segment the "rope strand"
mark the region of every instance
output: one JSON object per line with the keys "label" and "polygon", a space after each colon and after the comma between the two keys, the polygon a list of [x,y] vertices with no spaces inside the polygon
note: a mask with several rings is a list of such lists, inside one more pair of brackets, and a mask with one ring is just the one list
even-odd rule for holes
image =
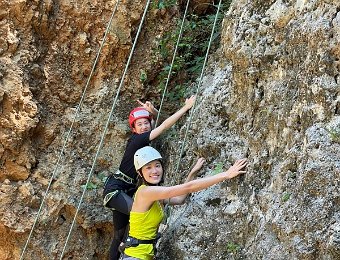
{"label": "rope strand", "polygon": [[171,65],[168,74],[162,97],[160,105],[158,115],[157,113],[157,118],[155,123],[155,127],[157,127],[158,119],[159,121],[160,114],[165,96],[170,79],[175,59],[177,52],[178,46],[181,38],[185,20],[187,13],[188,8],[190,1],[191,0],[188,0],[186,6],[182,21],[179,34],[175,48],[173,55]]}
{"label": "rope strand", "polygon": [[[221,4],[222,0],[220,0],[219,3],[217,11],[215,17],[213,26],[210,37],[209,42],[204,61],[200,77],[199,82],[196,89],[196,95],[200,94],[199,93],[199,90],[202,84],[202,81],[206,64],[207,62],[208,56],[213,38],[214,33]],[[181,158],[183,154],[184,148],[186,141],[188,133],[193,116],[195,107],[197,102],[197,97],[196,99],[193,106],[190,111],[189,121],[186,127],[186,130],[183,142],[181,146],[180,154],[177,163],[175,170],[176,174],[178,172],[181,160]]]}
{"label": "rope strand", "polygon": [[63,257],[67,247],[73,228],[83,200],[88,185],[92,176],[96,162],[103,144],[108,127],[119,96],[124,80],[126,74],[137,42],[147,11],[151,0],[148,0],[137,32],[127,63],[118,88],[117,93],[114,99],[112,107],[105,125],[104,131],[103,131],[99,145],[94,159],[92,165],[90,172],[89,172],[87,180],[81,197],[75,214],[69,231],[68,235],[66,239],[65,244],[60,257],[60,260],[62,260]]}
{"label": "rope strand", "polygon": [[113,10],[104,35],[99,49],[92,67],[92,69],[88,78],[85,86],[80,100],[75,113],[70,127],[67,133],[61,150],[59,153],[56,165],[53,172],[46,190],[39,208],[38,212],[23,249],[19,260],[22,260],[24,256],[32,236],[32,235],[42,211],[43,206],[51,186],[53,181],[57,175],[58,169],[61,171],[64,167],[59,168],[59,164],[63,157],[65,149],[70,137],[76,118],[77,118],[84,100],[85,99],[85,95],[91,79],[95,70],[97,64],[104,44],[106,40],[107,35],[111,26],[113,18],[118,6],[119,0],[117,0],[116,4]]}
{"label": "rope strand", "polygon": [[[204,71],[208,57],[209,52],[215,29],[218,15],[219,13],[222,0],[220,0],[216,14],[209,42],[205,58],[201,72],[199,83],[196,89],[196,94],[198,94],[202,82]],[[189,129],[193,116],[195,106],[197,102],[197,97],[195,101],[195,102],[190,112],[189,121],[186,128],[185,136],[183,142],[181,146],[180,154],[176,165],[175,172],[176,173],[178,173],[179,168],[186,141]],[[169,229],[170,221],[172,215],[170,213],[170,217],[168,219],[167,223],[168,223],[166,228],[164,231],[164,233]],[[174,224],[182,217],[185,212],[184,210],[173,222]],[[185,211],[187,208],[186,206]]]}

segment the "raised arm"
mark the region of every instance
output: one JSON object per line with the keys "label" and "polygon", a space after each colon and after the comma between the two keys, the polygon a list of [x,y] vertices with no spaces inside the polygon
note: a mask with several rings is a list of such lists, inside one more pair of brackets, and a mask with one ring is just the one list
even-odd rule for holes
{"label": "raised arm", "polygon": [[164,121],[164,122],[157,127],[151,131],[150,136],[150,141],[156,138],[162,134],[165,131],[174,125],[179,119],[182,115],[183,115],[194,105],[196,97],[195,94],[188,99],[186,99],[185,104],[182,108],[175,113]]}
{"label": "raised arm", "polygon": [[247,164],[246,158],[241,160],[237,160],[234,165],[230,167],[227,171],[211,176],[198,179],[187,182],[180,185],[173,186],[169,187],[155,186],[147,186],[139,190],[139,192],[135,199],[134,210],[138,212],[144,212],[150,208],[148,208],[154,201],[167,199],[175,197],[202,190],[207,188],[224,180],[233,178],[247,171],[242,170]]}
{"label": "raised arm", "polygon": [[156,118],[159,112],[153,105],[150,101],[147,101],[144,103],[139,100],[137,100],[138,103],[151,114],[152,114],[151,125],[152,129],[155,125],[155,121],[154,118]]}
{"label": "raised arm", "polygon": [[136,101],[145,109],[155,117],[158,115],[158,111],[150,101],[147,101],[144,103],[139,100]]}
{"label": "raised arm", "polygon": [[[205,159],[203,158],[199,158],[195,165],[191,170],[188,175],[184,183],[186,183],[192,181],[195,177],[202,167],[205,161]],[[184,195],[177,196],[169,199],[164,201],[171,205],[179,205],[183,204],[188,194],[184,194]]]}

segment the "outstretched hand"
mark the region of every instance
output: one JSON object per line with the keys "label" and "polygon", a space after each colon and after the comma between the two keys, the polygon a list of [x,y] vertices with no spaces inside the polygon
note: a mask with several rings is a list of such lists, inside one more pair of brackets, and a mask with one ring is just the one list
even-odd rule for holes
{"label": "outstretched hand", "polygon": [[150,101],[147,101],[144,103],[139,100],[136,101],[145,109],[150,113],[153,114],[155,113],[155,109],[153,105]]}
{"label": "outstretched hand", "polygon": [[242,160],[237,160],[234,164],[234,165],[229,168],[226,172],[229,179],[233,178],[243,173],[247,173],[246,172],[244,169],[243,171],[241,170],[247,166],[247,159],[240,159]]}
{"label": "outstretched hand", "polygon": [[196,163],[191,170],[188,175],[187,181],[189,181],[193,179],[200,170],[205,162],[206,161],[204,157],[203,159],[202,157],[198,159]]}
{"label": "outstretched hand", "polygon": [[196,96],[197,95],[192,95],[191,97],[186,99],[185,104],[185,105],[188,109],[193,108],[191,107],[195,104]]}
{"label": "outstretched hand", "polygon": [[203,157],[199,158],[194,166],[191,171],[191,173],[197,173],[202,167],[206,160],[204,159],[206,158],[201,158]]}

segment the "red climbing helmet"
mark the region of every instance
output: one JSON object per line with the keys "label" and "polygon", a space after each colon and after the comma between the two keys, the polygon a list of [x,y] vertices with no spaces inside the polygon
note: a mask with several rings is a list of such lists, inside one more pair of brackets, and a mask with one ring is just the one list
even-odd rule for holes
{"label": "red climbing helmet", "polygon": [[137,107],[130,112],[129,117],[129,124],[131,128],[133,128],[133,124],[136,120],[141,118],[145,118],[151,121],[152,117],[148,111],[145,108],[141,107]]}

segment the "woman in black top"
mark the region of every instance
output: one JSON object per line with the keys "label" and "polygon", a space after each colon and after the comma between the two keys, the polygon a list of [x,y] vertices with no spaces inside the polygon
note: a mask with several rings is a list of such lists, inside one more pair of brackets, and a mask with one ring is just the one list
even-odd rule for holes
{"label": "woman in black top", "polygon": [[152,129],[152,114],[156,114],[157,111],[150,102],[141,103],[142,107],[139,107],[132,110],[129,115],[129,123],[133,133],[128,142],[121,162],[118,170],[109,177],[105,184],[104,191],[104,206],[112,209],[113,215],[113,219],[114,233],[112,242],[110,248],[110,260],[114,260],[119,259],[120,254],[118,250],[119,246],[125,235],[129,220],[129,213],[130,213],[133,201],[132,197],[136,190],[137,173],[134,167],[133,158],[136,151],[141,148],[149,145],[150,142],[159,136],[165,131],[175,124],[179,118],[187,112],[195,103],[196,96],[192,96],[188,99],[186,99],[185,104],[181,109],[168,118],[160,125],[154,129]]}

